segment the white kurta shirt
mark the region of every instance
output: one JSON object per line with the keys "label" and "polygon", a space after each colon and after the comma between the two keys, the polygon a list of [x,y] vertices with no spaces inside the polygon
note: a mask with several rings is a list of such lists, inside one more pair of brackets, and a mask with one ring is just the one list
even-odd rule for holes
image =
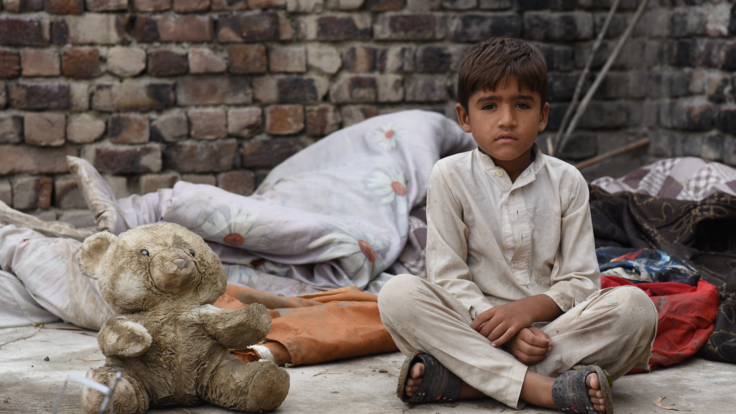
{"label": "white kurta shirt", "polygon": [[428,231],[427,250],[427,269],[428,279],[448,290],[466,306],[473,318],[491,307],[538,294],[546,294],[565,312],[600,288],[600,275],[596,258],[587,184],[578,170],[563,161],[544,155],[535,144],[533,150],[534,162],[512,183],[506,171],[495,165],[490,156],[477,149],[442,159],[435,164],[430,177],[427,204]]}

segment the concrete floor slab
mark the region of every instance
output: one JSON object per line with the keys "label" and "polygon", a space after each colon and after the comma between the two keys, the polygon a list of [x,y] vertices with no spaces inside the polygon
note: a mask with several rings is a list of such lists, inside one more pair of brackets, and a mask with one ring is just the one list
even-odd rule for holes
{"label": "concrete floor slab", "polygon": [[[318,413],[322,414],[367,413],[451,414],[456,413],[507,413],[516,411],[490,399],[446,404],[411,405],[400,402],[395,395],[397,377],[403,358],[399,352],[311,366],[302,366],[288,369],[291,379],[291,387],[289,395],[277,413]],[[81,331],[25,327],[0,329],[0,344],[37,333],[28,339],[16,341],[0,347],[0,413],[51,413],[66,377],[71,372],[82,376],[90,368],[102,365],[104,358],[98,348],[96,338]],[[736,365],[712,362],[697,358],[692,358],[682,364],[650,373],[627,376],[616,382],[613,391],[616,414],[663,413],[669,412],[653,405],[656,397],[666,396],[665,405],[697,413],[734,413],[733,385],[736,381]],[[60,413],[80,413],[81,384],[70,383]],[[231,411],[209,406],[193,407],[148,411],[155,414],[223,414]],[[556,412],[529,406],[519,411],[525,413],[549,413]],[[55,328],[67,326],[62,324],[52,324],[47,327]]]}

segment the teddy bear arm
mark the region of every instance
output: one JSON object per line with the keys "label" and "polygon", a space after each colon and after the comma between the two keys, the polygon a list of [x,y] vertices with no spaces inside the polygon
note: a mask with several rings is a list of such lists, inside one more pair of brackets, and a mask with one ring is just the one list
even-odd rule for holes
{"label": "teddy bear arm", "polygon": [[214,306],[208,305],[202,310],[201,317],[207,332],[214,336],[218,341],[227,347],[233,349],[243,349],[251,345],[261,342],[271,330],[271,317],[266,307],[260,304],[253,304],[241,310],[234,311],[216,308]]}
{"label": "teddy bear arm", "polygon": [[103,354],[107,357],[135,357],[144,354],[149,348],[152,342],[152,337],[144,326],[139,323],[130,320],[122,316],[117,316],[105,322],[98,335],[98,343]]}

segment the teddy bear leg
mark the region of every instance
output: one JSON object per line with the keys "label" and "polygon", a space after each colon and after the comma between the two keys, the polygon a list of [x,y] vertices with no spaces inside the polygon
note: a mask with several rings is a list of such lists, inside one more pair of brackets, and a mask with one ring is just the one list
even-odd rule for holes
{"label": "teddy bear leg", "polygon": [[[115,389],[113,406],[115,414],[143,414],[149,409],[149,398],[141,382],[132,376],[124,372]],[[88,414],[97,414],[104,398],[104,395],[95,390],[84,387],[82,395],[82,402],[84,410]],[[111,387],[115,380],[115,375],[118,370],[108,367],[103,367],[92,369],[87,372],[87,378],[107,386]]]}
{"label": "teddy bear leg", "polygon": [[236,410],[250,412],[270,411],[279,407],[288,394],[290,382],[288,372],[269,361],[263,360],[246,364],[227,355],[219,365],[217,371],[213,373],[207,385],[203,399],[213,404]]}

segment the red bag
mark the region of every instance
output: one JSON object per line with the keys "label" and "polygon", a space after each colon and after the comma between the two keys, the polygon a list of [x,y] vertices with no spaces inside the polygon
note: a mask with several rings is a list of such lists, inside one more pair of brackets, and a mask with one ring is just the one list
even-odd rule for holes
{"label": "red bag", "polygon": [[[696,287],[681,283],[670,282],[654,283],[643,283],[635,284],[625,279],[614,276],[602,276],[601,281],[601,288],[605,288],[628,285],[635,286],[643,290],[654,302],[659,314],[657,332],[649,364],[652,370],[662,366],[672,365],[680,362],[699,351],[708,339],[714,328],[714,324],[720,301],[717,288],[713,285],[701,279]],[[646,371],[634,368],[629,373],[642,372]]]}

